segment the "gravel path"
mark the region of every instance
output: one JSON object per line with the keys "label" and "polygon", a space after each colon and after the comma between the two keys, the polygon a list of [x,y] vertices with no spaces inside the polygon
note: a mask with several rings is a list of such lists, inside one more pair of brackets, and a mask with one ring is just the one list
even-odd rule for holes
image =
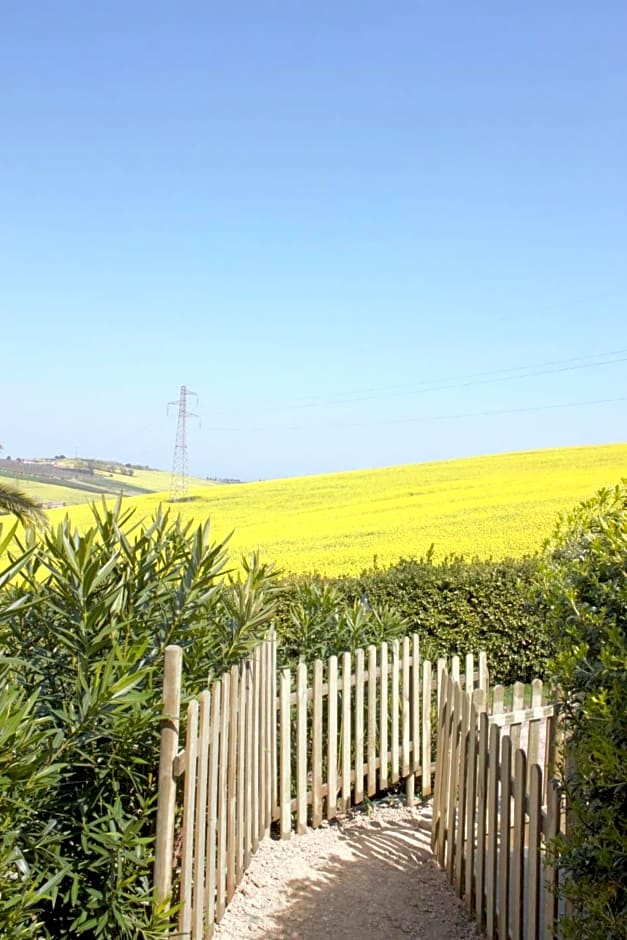
{"label": "gravel path", "polygon": [[222,940],[243,940],[247,938],[283,938],[287,940],[355,940],[409,938],[424,940],[463,940],[480,936],[434,861],[430,848],[430,804],[426,803],[408,811],[402,797],[387,797],[353,811],[347,816],[287,841],[266,840],[261,844],[215,935]]}

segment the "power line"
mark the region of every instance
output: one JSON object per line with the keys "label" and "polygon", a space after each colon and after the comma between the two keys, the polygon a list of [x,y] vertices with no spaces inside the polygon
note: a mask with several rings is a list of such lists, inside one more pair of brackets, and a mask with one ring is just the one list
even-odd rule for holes
{"label": "power line", "polygon": [[293,431],[323,429],[339,429],[351,427],[363,428],[381,425],[416,423],[435,421],[456,420],[480,417],[485,417],[543,411],[585,406],[607,404],[627,401],[627,396],[605,399],[601,399],[512,408],[473,412],[421,416],[401,418],[373,420],[366,422],[328,425],[308,426],[291,426],[287,429]]}
{"label": "power line", "polygon": [[[627,356],[602,362],[586,363],[574,365],[543,369],[539,368],[522,374],[504,375],[499,378],[471,379],[464,381],[452,381],[446,384],[436,385],[429,385],[422,388],[408,389],[388,394],[383,397],[403,397],[407,395],[415,395],[439,391],[495,384],[508,381],[561,373],[599,367],[627,361]],[[327,404],[345,404],[376,400],[379,396],[364,396],[336,400]]]}
{"label": "power line", "polygon": [[[627,396],[619,397],[542,405],[474,412],[419,416],[403,418],[371,420],[364,422],[352,422],[317,425],[290,425],[283,430],[300,431],[331,430],[350,428],[370,428],[377,425],[383,425],[466,419],[471,418],[544,411],[615,403],[627,401]],[[274,429],[261,426],[253,426],[245,428],[223,427],[212,427],[212,431],[247,432],[267,432]]]}
{"label": "power line", "polygon": [[322,396],[296,400],[290,404],[259,409],[263,413],[299,410],[377,400],[383,397],[401,397],[407,395],[419,395],[439,391],[493,384],[515,380],[588,369],[599,368],[627,361],[627,349],[621,349],[588,356],[574,357],[534,364],[527,364],[494,370],[441,378],[409,385],[373,386],[347,393],[341,397]]}
{"label": "power line", "polygon": [[531,412],[537,412],[567,408],[614,403],[627,401],[627,396],[613,398],[561,403],[537,406],[531,406],[509,409],[500,409],[488,411],[434,416],[422,418],[395,419],[384,423],[402,423],[405,421],[414,422],[418,422],[422,420],[452,420],[477,417],[504,415]]}
{"label": "power line", "polygon": [[[350,397],[334,400],[338,403],[348,403],[354,401],[373,400],[360,396],[374,392],[387,392],[394,395],[415,394],[473,385],[487,384],[519,378],[524,378],[594,367],[627,361],[627,349],[597,354],[593,356],[578,357],[564,360],[557,360],[536,364],[530,364],[440,379],[408,385],[391,386],[380,388],[365,389],[360,392],[349,393]],[[621,357],[608,360],[608,356]],[[603,359],[604,361],[589,361]]]}

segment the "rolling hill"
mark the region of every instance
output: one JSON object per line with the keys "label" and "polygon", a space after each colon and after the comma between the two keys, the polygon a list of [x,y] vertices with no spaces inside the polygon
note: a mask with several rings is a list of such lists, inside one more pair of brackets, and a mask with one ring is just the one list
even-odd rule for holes
{"label": "rolling hill", "polygon": [[[293,572],[317,571],[324,574],[355,573],[375,563],[384,567],[403,557],[422,556],[433,543],[436,558],[449,554],[499,558],[536,552],[551,531],[559,512],[565,511],[600,488],[616,484],[627,472],[627,443],[503,454],[439,462],[243,484],[205,486],[190,489],[191,501],[172,505],[171,509],[183,517],[200,521],[210,516],[216,539],[223,539],[233,532],[230,543],[232,553],[249,553],[258,549],[263,558]],[[148,517],[165,498],[165,493],[126,497],[127,504],[135,506],[139,517]],[[62,517],[67,511],[79,527],[89,524],[89,506],[78,506],[65,510],[49,510],[51,521]]]}
{"label": "rolling hill", "polygon": [[[14,460],[8,458],[0,461],[0,476],[45,506],[69,506],[89,503],[103,495],[120,495],[131,496],[170,491],[171,472],[141,467],[134,467],[114,461],[64,458],[28,460]],[[189,484],[195,488],[214,485],[212,482],[190,477]]]}

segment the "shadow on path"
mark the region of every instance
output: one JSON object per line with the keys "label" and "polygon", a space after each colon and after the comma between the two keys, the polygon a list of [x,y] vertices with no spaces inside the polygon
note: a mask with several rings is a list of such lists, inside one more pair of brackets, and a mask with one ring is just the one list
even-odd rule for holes
{"label": "shadow on path", "polygon": [[264,936],[294,940],[366,940],[370,938],[412,937],[427,940],[452,940],[477,936],[462,907],[433,859],[430,848],[430,818],[425,806],[419,819],[405,812],[391,819],[376,814],[339,825],[341,836],[339,853],[327,857],[307,877],[290,879],[284,884],[283,909],[271,915],[272,926]]}

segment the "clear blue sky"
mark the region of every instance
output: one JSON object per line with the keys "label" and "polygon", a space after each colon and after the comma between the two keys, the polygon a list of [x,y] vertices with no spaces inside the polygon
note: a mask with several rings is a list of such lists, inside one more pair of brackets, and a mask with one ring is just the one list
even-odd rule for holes
{"label": "clear blue sky", "polygon": [[0,13],[0,263],[2,419],[0,441],[12,457],[68,453],[170,467],[177,419],[165,409],[184,383],[198,393],[202,426],[189,425],[190,469],[199,474],[253,479],[403,463],[501,451],[626,440],[627,403],[627,4],[616,2],[443,3],[304,0],[204,2],[2,2]]}

